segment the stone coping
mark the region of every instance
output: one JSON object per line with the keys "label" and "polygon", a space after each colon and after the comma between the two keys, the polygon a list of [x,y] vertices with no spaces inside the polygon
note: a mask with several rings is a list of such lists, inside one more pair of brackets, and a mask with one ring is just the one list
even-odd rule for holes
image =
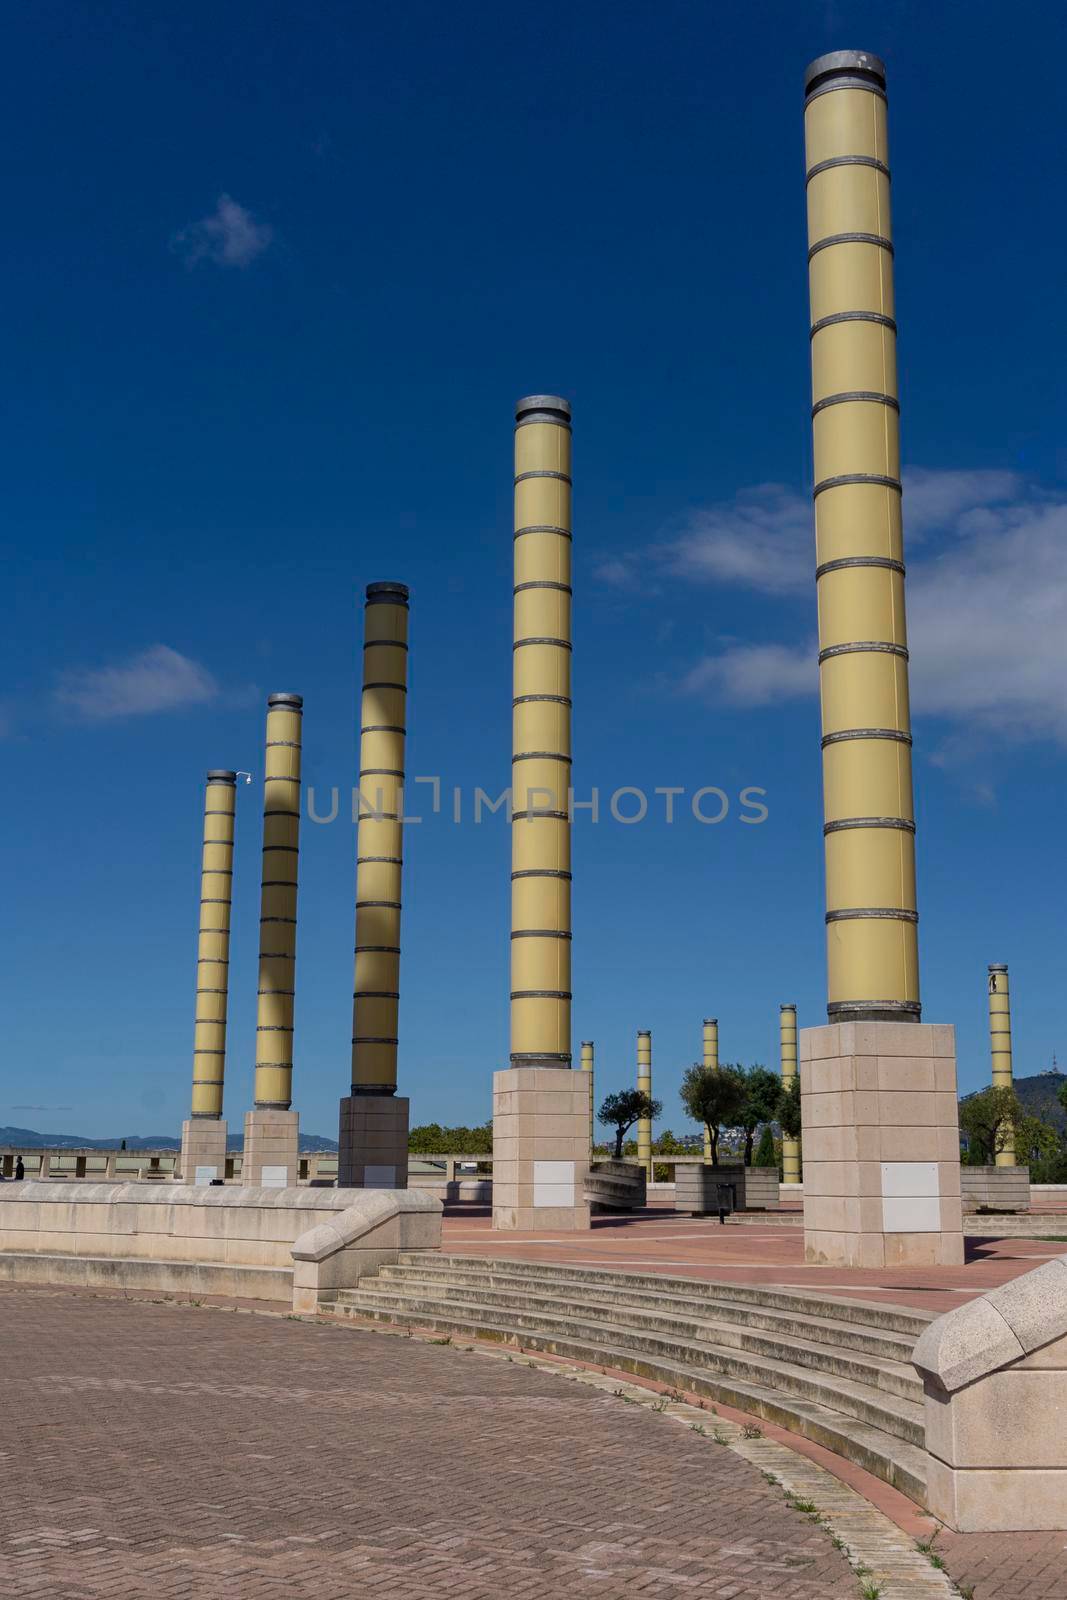
{"label": "stone coping", "polygon": [[921,1334],[911,1358],[919,1371],[950,1394],[979,1379],[1014,1363],[1067,1334],[1067,1253],[938,1318]]}
{"label": "stone coping", "polygon": [[294,1260],[318,1262],[324,1260],[376,1228],[381,1222],[404,1213],[442,1214],[443,1206],[439,1199],[422,1191],[397,1190],[393,1191],[344,1190],[339,1192],[349,1199],[340,1217],[314,1226],[299,1236],[292,1247],[291,1253]]}
{"label": "stone coping", "polygon": [[96,1183],[75,1181],[24,1180],[20,1183],[0,1184],[0,1203],[54,1202],[111,1205],[122,1203],[160,1206],[327,1211],[345,1211],[368,1199],[383,1200],[388,1196],[395,1204],[395,1211],[426,1211],[439,1209],[441,1202],[423,1192],[410,1190],[378,1191],[355,1188],[300,1187],[270,1188],[234,1185],[211,1186],[178,1184],[162,1186],[155,1182]]}

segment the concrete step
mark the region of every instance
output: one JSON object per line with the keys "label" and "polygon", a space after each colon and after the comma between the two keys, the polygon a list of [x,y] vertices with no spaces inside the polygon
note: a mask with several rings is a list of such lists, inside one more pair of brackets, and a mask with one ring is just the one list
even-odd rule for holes
{"label": "concrete step", "polygon": [[359,1317],[464,1336],[488,1338],[615,1369],[700,1394],[796,1432],[860,1465],[924,1505],[927,1457],[918,1443],[886,1428],[885,1423],[914,1424],[910,1403],[869,1392],[869,1401],[859,1392],[867,1387],[828,1377],[821,1385],[813,1375],[767,1359],[741,1358],[728,1349],[669,1340],[614,1325],[561,1317],[525,1316],[519,1307],[503,1313],[473,1303],[411,1299],[374,1292],[370,1278],[365,1289],[342,1291],[330,1308],[337,1317]]}
{"label": "concrete step", "polygon": [[640,1308],[673,1316],[691,1316],[726,1330],[731,1324],[817,1345],[826,1345],[904,1365],[916,1392],[920,1392],[910,1361],[915,1335],[895,1334],[834,1318],[832,1303],[821,1302],[818,1315],[806,1310],[776,1310],[733,1299],[728,1284],[712,1295],[686,1292],[694,1286],[679,1280],[678,1288],[666,1291],[592,1283],[579,1275],[566,1278],[517,1276],[507,1272],[474,1273],[437,1264],[426,1254],[420,1263],[381,1267],[379,1281],[437,1283],[456,1290],[477,1287],[483,1292],[512,1296],[520,1289],[527,1296],[565,1296],[571,1303]]}
{"label": "concrete step", "polygon": [[789,1362],[691,1338],[676,1338],[648,1330],[622,1320],[604,1321],[559,1310],[530,1312],[518,1298],[505,1308],[488,1307],[475,1298],[459,1301],[401,1293],[387,1294],[374,1289],[371,1279],[366,1288],[338,1292],[337,1304],[343,1311],[381,1313],[395,1322],[405,1322],[413,1312],[447,1323],[452,1317],[467,1322],[473,1320],[488,1329],[509,1329],[575,1339],[593,1345],[602,1340],[616,1347],[767,1386],[784,1395],[791,1395],[835,1409],[919,1447],[924,1443],[923,1408],[911,1400],[881,1392],[871,1384],[828,1372],[824,1373]]}
{"label": "concrete step", "polygon": [[[482,1305],[501,1311],[520,1304],[525,1314],[542,1315],[572,1311],[593,1322],[630,1327],[745,1352],[849,1379],[919,1404],[923,1389],[909,1360],[910,1349],[896,1352],[892,1358],[860,1352],[842,1342],[832,1342],[826,1337],[829,1325],[819,1331],[824,1335],[818,1340],[808,1339],[798,1319],[790,1319],[791,1326],[782,1333],[760,1331],[741,1308],[728,1308],[725,1316],[708,1304],[693,1316],[663,1298],[660,1307],[598,1297],[595,1291],[568,1290],[566,1294],[502,1286],[470,1288],[435,1278],[381,1276],[366,1285],[380,1295],[393,1295],[407,1303],[417,1299]],[[847,1325],[841,1324],[843,1335],[848,1336]],[[741,1314],[735,1318],[727,1313],[732,1310]]]}
{"label": "concrete step", "polygon": [[805,1290],[597,1268],[579,1268],[567,1264],[498,1257],[435,1254],[401,1251],[398,1260],[399,1267],[417,1266],[421,1273],[443,1274],[457,1282],[457,1274],[469,1274],[481,1281],[498,1274],[525,1280],[538,1279],[561,1285],[578,1285],[651,1291],[655,1293],[714,1300],[830,1318],[857,1328],[868,1328],[918,1339],[934,1315],[894,1305],[843,1298]]}

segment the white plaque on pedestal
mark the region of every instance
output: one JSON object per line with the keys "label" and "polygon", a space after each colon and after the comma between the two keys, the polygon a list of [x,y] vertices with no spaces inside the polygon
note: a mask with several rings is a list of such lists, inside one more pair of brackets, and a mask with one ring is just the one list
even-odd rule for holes
{"label": "white plaque on pedestal", "polygon": [[885,1232],[916,1233],[939,1232],[941,1227],[938,1168],[937,1162],[890,1162],[882,1164],[883,1228]]}
{"label": "white plaque on pedestal", "polygon": [[364,1188],[394,1189],[396,1185],[396,1165],[369,1165],[364,1166]]}
{"label": "white plaque on pedestal", "polygon": [[195,1169],[193,1181],[195,1185],[209,1185],[219,1176],[217,1166],[211,1165],[197,1165]]}
{"label": "white plaque on pedestal", "polygon": [[533,1207],[573,1207],[575,1203],[575,1181],[576,1163],[567,1161],[537,1161],[533,1162],[534,1186]]}
{"label": "white plaque on pedestal", "polygon": [[261,1170],[260,1187],[276,1187],[283,1188],[287,1186],[288,1171],[286,1165],[265,1165]]}

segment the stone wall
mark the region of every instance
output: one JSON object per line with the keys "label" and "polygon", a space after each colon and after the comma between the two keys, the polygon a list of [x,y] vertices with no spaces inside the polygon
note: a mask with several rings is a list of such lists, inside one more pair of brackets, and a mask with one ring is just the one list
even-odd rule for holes
{"label": "stone wall", "polygon": [[348,1191],[314,1188],[264,1189],[237,1187],[25,1181],[0,1187],[0,1280],[144,1289],[191,1296],[210,1294],[292,1302],[297,1309],[308,1310],[319,1295],[356,1282],[361,1273],[396,1259],[400,1249],[439,1248],[441,1202],[431,1195],[405,1191]]}

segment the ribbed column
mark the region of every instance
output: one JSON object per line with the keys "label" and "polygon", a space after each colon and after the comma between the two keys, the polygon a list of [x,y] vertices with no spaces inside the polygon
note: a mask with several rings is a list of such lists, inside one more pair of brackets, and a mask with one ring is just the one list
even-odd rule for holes
{"label": "ribbed column", "polygon": [[[1013,1070],[1009,982],[1008,967],[1003,964],[990,964],[988,968],[988,999],[992,1073],[992,1087],[1009,1089],[1013,1088]],[[1005,1167],[1017,1165],[1013,1141],[1006,1144],[1004,1149],[995,1153],[995,1165]]]}
{"label": "ribbed column", "polygon": [[368,585],[366,595],[359,780],[361,803],[357,835],[355,963],[351,1083],[353,1094],[394,1095],[397,1081],[402,849],[402,810],[405,758],[409,591],[404,584],[381,582]]}
{"label": "ribbed column", "polygon": [[590,1157],[595,1140],[595,1103],[594,1080],[594,1041],[582,1041],[580,1048],[581,1069],[588,1075],[589,1132]]}
{"label": "ribbed column", "polygon": [[918,1020],[920,1015],[907,646],[905,620],[893,276],[884,64],[874,55],[844,50],[817,59],[806,72],[806,138],[818,600],[823,747],[828,953],[828,1013],[831,1020]]}
{"label": "ribbed column", "polygon": [[[652,1056],[651,1031],[644,1030],[637,1033],[637,1089],[652,1097]],[[638,1160],[651,1178],[651,1165],[652,1123],[650,1118],[640,1118],[637,1124]]]}
{"label": "ribbed column", "polygon": [[[798,1062],[797,1009],[794,1004],[781,1004],[780,1009],[780,1069],[783,1089],[788,1090],[797,1077]],[[783,1155],[783,1181],[787,1183],[799,1183],[801,1171],[799,1139],[787,1138],[783,1133],[782,1147]]]}
{"label": "ribbed column", "polygon": [[254,1097],[256,1109],[289,1110],[292,1098],[293,1039],[300,804],[302,696],[292,694],[272,694],[268,700],[265,761],[263,848],[255,1085]]}
{"label": "ribbed column", "polygon": [[[703,1021],[703,1049],[702,1062],[705,1069],[718,1070],[719,1058],[718,1019],[706,1017]],[[704,1133],[704,1161],[712,1161],[712,1151],[710,1134],[705,1126]]]}
{"label": "ribbed column", "polygon": [[569,1067],[571,1063],[571,878],[569,794],[571,773],[571,416],[569,404],[556,396],[534,395],[521,400],[516,408],[515,471],[511,998],[511,1063],[513,1067]]}
{"label": "ribbed column", "polygon": [[217,1119],[222,1116],[225,1064],[236,791],[236,773],[227,769],[207,772],[204,813],[191,1109],[192,1119]]}

